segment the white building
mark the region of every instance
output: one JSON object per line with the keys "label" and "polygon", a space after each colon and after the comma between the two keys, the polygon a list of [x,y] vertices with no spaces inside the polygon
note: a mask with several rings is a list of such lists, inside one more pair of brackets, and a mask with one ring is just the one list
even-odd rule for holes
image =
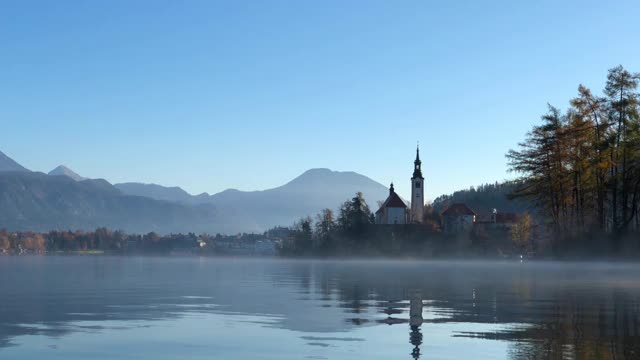
{"label": "white building", "polygon": [[403,200],[395,193],[393,183],[390,186],[390,192],[388,197],[376,213],[376,224],[407,224],[407,206]]}

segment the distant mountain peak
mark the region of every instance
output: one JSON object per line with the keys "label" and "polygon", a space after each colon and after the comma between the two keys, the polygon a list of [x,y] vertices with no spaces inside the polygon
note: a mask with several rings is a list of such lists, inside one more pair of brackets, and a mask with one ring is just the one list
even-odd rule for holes
{"label": "distant mountain peak", "polygon": [[302,174],[300,175],[304,175],[323,174],[328,174],[333,173],[338,171],[334,171],[328,168],[312,168],[308,170],[307,170]]}
{"label": "distant mountain peak", "polygon": [[6,155],[2,152],[0,150],[0,172],[11,171],[15,171],[28,172],[29,170],[25,168]]}
{"label": "distant mountain peak", "polygon": [[69,168],[63,165],[59,165],[59,166],[49,172],[48,175],[53,176],[66,176],[76,181],[80,181],[87,180],[87,178],[81,176]]}
{"label": "distant mountain peak", "polygon": [[327,168],[313,168],[304,172],[300,175],[297,177],[319,176],[324,176],[342,174],[356,174],[355,172],[349,171],[338,171]]}
{"label": "distant mountain peak", "polygon": [[359,184],[362,182],[375,182],[366,176],[365,176],[352,171],[336,171],[326,168],[314,168],[306,171],[286,184],[285,186],[305,186],[311,184],[322,184],[329,185],[333,183],[342,185],[353,184]]}
{"label": "distant mountain peak", "polygon": [[288,226],[300,217],[313,216],[323,209],[337,210],[343,202],[351,198],[358,192],[362,192],[372,210],[377,210],[376,205],[378,201],[384,201],[389,193],[387,187],[363,175],[350,171],[335,171],[325,168],[315,168],[306,171],[284,185],[274,188],[258,191],[241,191],[233,189],[229,189],[213,195],[209,199],[211,204],[215,205],[217,209],[225,209],[229,218],[226,223],[236,226],[241,230],[249,224],[262,231],[277,225]]}

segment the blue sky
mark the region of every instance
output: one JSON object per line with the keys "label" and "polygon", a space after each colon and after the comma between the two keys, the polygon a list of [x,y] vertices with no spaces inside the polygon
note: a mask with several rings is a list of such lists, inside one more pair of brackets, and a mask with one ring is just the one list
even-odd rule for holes
{"label": "blue sky", "polygon": [[416,142],[421,144],[427,199],[473,185],[509,178],[503,154],[515,146],[546,109],[547,102],[564,108],[581,82],[599,93],[609,68],[621,64],[633,71],[640,71],[640,2],[636,1],[315,1],[53,1],[5,0],[0,3],[0,122],[3,134],[0,150],[34,171],[48,171],[61,163],[88,177],[104,178],[112,182],[138,181],[180,186],[193,193],[222,191],[227,188],[254,190],[278,186],[312,167],[357,171],[385,184],[394,181],[401,195],[407,196]]}

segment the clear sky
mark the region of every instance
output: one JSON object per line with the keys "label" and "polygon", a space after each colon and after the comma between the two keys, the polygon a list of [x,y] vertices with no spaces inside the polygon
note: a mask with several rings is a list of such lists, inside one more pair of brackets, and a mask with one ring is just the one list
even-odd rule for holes
{"label": "clear sky", "polygon": [[191,193],[215,192],[230,188],[253,190],[278,186],[312,167],[357,171],[386,185],[393,180],[399,193],[407,198],[416,142],[420,141],[428,199],[473,185],[509,178],[504,155],[545,112],[547,102],[564,108],[581,83],[600,92],[608,69],[619,64],[640,72],[640,1],[227,1],[71,1],[2,0],[0,6],[0,150],[31,170],[48,171],[62,163],[84,176],[117,182],[138,181],[181,186]]}

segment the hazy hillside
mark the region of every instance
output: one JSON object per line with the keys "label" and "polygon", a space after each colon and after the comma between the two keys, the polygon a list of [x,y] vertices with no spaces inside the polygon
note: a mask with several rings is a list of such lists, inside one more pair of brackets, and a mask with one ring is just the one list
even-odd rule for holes
{"label": "hazy hillside", "polygon": [[[141,233],[153,231],[162,233],[181,232],[235,233],[240,232],[260,232],[277,225],[289,225],[302,216],[314,215],[324,208],[337,209],[343,201],[354,196],[355,192],[362,191],[374,210],[377,201],[385,198],[388,192],[386,187],[364,176],[351,172],[337,172],[326,169],[310,170],[281,187],[262,191],[245,192],[236,190],[228,190],[211,196],[205,195],[193,196],[181,189],[133,183],[113,185],[104,180],[92,180],[74,181],[80,177],[59,168],[57,172],[64,176],[49,176],[42,173],[22,172],[0,172],[0,227],[12,230],[91,229],[101,226]],[[141,196],[128,195],[134,193]]]}
{"label": "hazy hillside", "polygon": [[88,179],[86,178],[81,176],[72,170],[67,167],[63,165],[59,165],[59,166],[49,172],[48,175],[53,176],[66,176],[76,181],[82,181]]}
{"label": "hazy hillside", "polygon": [[340,172],[327,169],[311,169],[284,185],[279,187],[262,191],[242,191],[231,189],[209,196],[205,194],[192,196],[179,187],[165,187],[153,184],[127,183],[114,185],[125,194],[144,196],[159,200],[164,200],[194,205],[203,204],[213,205],[224,213],[226,227],[238,231],[262,231],[277,225],[289,225],[302,216],[312,216],[325,208],[337,209],[346,200],[354,196],[357,191],[361,191],[374,211],[377,201],[385,199],[388,194],[387,188],[365,176],[352,172]]}
{"label": "hazy hillside", "polygon": [[29,170],[25,168],[12,159],[10,158],[2,152],[0,150],[0,172],[11,171],[18,171],[25,172],[29,171]]}
{"label": "hazy hillside", "polygon": [[192,203],[195,197],[188,193],[180,187],[166,187],[155,184],[148,184],[132,182],[124,183],[115,184],[113,185],[125,194],[130,195],[142,196],[158,200],[170,201],[175,202]]}
{"label": "hazy hillside", "polygon": [[216,225],[215,209],[211,206],[188,206],[141,197],[123,195],[120,191],[104,180],[88,180],[77,182],[65,176],[49,176],[41,173],[0,172],[0,227],[12,230],[34,230],[41,231],[53,229],[94,229],[101,226],[133,232],[144,232],[155,231],[163,233],[174,232],[212,232],[226,227]]}
{"label": "hazy hillside", "polygon": [[86,179],[67,167],[60,165],[47,174],[31,172],[0,152],[0,227],[12,230],[91,229],[102,226],[140,233],[154,231],[162,233],[179,232],[235,233],[242,232],[261,232],[278,225],[288,226],[301,217],[314,215],[324,208],[338,209],[342,202],[352,197],[359,191],[363,192],[372,209],[376,210],[376,203],[385,199],[388,194],[386,187],[362,175],[352,172],[340,172],[327,169],[311,169],[282,186],[262,191],[242,191],[231,189],[213,195],[203,194],[194,196],[178,187],[166,187],[154,184],[126,183],[111,185],[107,181]]}
{"label": "hazy hillside", "polygon": [[340,172],[327,169],[311,169],[283,186],[267,190],[246,192],[235,190],[227,190],[209,197],[209,201],[220,209],[233,209],[233,220],[249,222],[254,226],[261,228],[266,228],[276,225],[289,225],[302,216],[313,216],[324,208],[336,209],[346,200],[354,196],[357,191],[362,191],[372,209],[375,209],[378,200],[384,200],[388,194],[387,188],[365,176],[352,172]]}

